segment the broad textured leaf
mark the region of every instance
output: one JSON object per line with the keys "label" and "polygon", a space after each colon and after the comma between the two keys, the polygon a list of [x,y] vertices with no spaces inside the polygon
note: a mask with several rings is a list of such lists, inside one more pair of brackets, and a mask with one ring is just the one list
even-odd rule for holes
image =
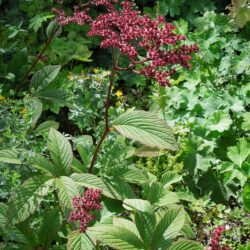
{"label": "broad textured leaf", "polygon": [[178,207],[176,208],[170,209],[165,212],[162,216],[157,225],[153,237],[152,241],[155,247],[157,247],[155,246],[161,247],[169,245],[170,242],[176,238],[180,231],[183,227],[185,222],[185,212],[183,208],[182,207]]}
{"label": "broad textured leaf", "polygon": [[158,150],[160,149],[154,148],[141,147],[139,148],[135,148],[134,153],[134,155],[141,157],[153,157],[160,156],[164,154],[164,151],[162,150]]}
{"label": "broad textured leaf", "polygon": [[109,246],[120,250],[134,250],[143,249],[143,242],[134,234],[130,231],[126,229],[121,227],[117,227],[113,225],[103,225],[105,226],[100,225],[100,226],[93,227],[88,230],[96,239],[102,242],[103,242]]}
{"label": "broad textured leaf", "polygon": [[247,158],[250,154],[250,145],[246,140],[245,138],[241,138],[236,146],[232,147],[229,148],[227,155],[230,160],[240,167],[241,167],[243,163]]}
{"label": "broad textured leaf", "polygon": [[52,128],[49,133],[48,142],[48,147],[50,154],[51,158],[56,165],[62,169],[63,169],[64,173],[69,174],[73,158],[73,154],[71,146],[68,140],[59,132]]}
{"label": "broad textured leaf", "polygon": [[59,105],[63,105],[62,106],[67,104],[68,94],[65,90],[61,89],[53,89],[50,88],[42,90],[37,93],[35,93],[35,96],[39,98],[47,101],[52,102]]}
{"label": "broad textured leaf", "polygon": [[43,89],[49,84],[53,81],[59,72],[61,67],[60,65],[55,65],[53,66],[47,66],[40,70],[34,74],[31,80],[31,88],[34,88],[36,91],[37,92]]}
{"label": "broad textured leaf", "polygon": [[69,236],[67,246],[67,250],[94,250],[96,249],[94,240],[86,233],[85,234],[81,233],[77,230],[70,233]]}
{"label": "broad textured leaf", "polygon": [[113,199],[123,200],[124,198],[128,198],[132,196],[133,196],[133,194],[129,185],[121,180],[119,181],[115,184],[106,180],[102,180],[102,179],[94,175],[90,174],[73,174],[71,177],[75,182],[78,185],[83,186],[89,188],[93,188],[102,190],[103,194],[104,195]]}
{"label": "broad textured leaf", "polygon": [[149,147],[164,149],[167,149],[175,151],[179,148],[178,147],[172,131],[165,121],[159,118],[154,114],[149,112],[143,111],[128,111],[120,116],[113,122],[113,126],[121,135],[139,142]]}
{"label": "broad textured leaf", "polygon": [[18,159],[18,152],[15,150],[11,150],[5,149],[7,150],[0,150],[0,162],[15,164],[22,164],[22,161]]}
{"label": "broad textured leaf", "polygon": [[134,221],[135,219],[136,226],[143,241],[146,246],[149,245],[152,238],[152,235],[154,231],[156,223],[156,220],[153,208],[150,203],[146,200],[136,199],[125,199],[123,205],[125,209],[132,210],[135,212],[134,217]]}
{"label": "broad textured leaf", "polygon": [[164,186],[164,188],[168,188],[171,185],[178,182],[182,181],[182,176],[179,175],[172,171],[168,171],[164,173],[161,178],[161,182]]}
{"label": "broad textured leaf", "polygon": [[225,132],[223,131],[229,130],[230,127],[232,123],[232,121],[229,114],[224,112],[220,110],[219,111],[215,111],[211,117],[209,117],[208,124],[207,128],[212,131]]}
{"label": "broad textured leaf", "polygon": [[50,247],[52,241],[56,235],[58,231],[59,231],[61,226],[62,220],[60,216],[60,212],[58,208],[54,208],[50,210],[46,210],[43,212],[42,223],[41,227],[39,229],[38,234],[40,242],[46,249]]}
{"label": "broad textured leaf", "polygon": [[59,168],[46,158],[44,156],[36,154],[32,159],[32,165],[33,167],[38,169],[42,171],[50,174],[55,177],[56,177],[60,176],[61,170],[60,168]]}
{"label": "broad textured leaf", "polygon": [[33,131],[37,134],[40,134],[46,132],[50,132],[48,131],[52,128],[57,129],[59,128],[59,123],[54,121],[46,121],[42,123]]}
{"label": "broad textured leaf", "polygon": [[44,196],[48,193],[49,189],[52,185],[54,181],[54,180],[49,177],[45,176],[36,176],[26,181],[20,188],[16,196],[17,197],[13,197],[9,205],[8,213],[8,217],[13,224],[16,224],[21,222],[25,220],[32,214],[33,214],[42,201]]}
{"label": "broad textured leaf", "polygon": [[242,124],[242,129],[245,131],[250,131],[250,112],[248,112],[244,114],[243,117],[244,120]]}
{"label": "broad textured leaf", "polygon": [[68,214],[73,207],[72,204],[72,198],[75,196],[80,196],[80,194],[74,181],[70,178],[66,176],[61,176],[60,178],[56,179],[55,183],[58,191],[58,196],[60,204],[65,213]]}
{"label": "broad textured leaf", "polygon": [[149,182],[149,178],[147,174],[147,173],[140,169],[134,167],[130,167],[132,168],[127,169],[122,172],[120,177],[130,183],[141,184],[147,183]]}
{"label": "broad textured leaf", "polygon": [[43,109],[43,105],[41,101],[38,98],[34,97],[30,99],[29,98],[28,104],[27,104],[29,108],[32,113],[31,117],[32,123],[32,128],[35,127],[36,123],[40,117],[42,113]]}
{"label": "broad textured leaf", "polygon": [[182,240],[178,241],[172,244],[170,248],[167,249],[169,250],[204,250],[204,247],[192,241],[186,240]]}
{"label": "broad textured leaf", "polygon": [[47,39],[48,38],[52,37],[50,36],[56,37],[60,35],[62,31],[62,26],[58,27],[58,22],[56,20],[52,20],[49,24],[46,30]]}
{"label": "broad textured leaf", "polygon": [[127,219],[121,218],[114,218],[113,221],[113,225],[117,227],[121,227],[126,229],[133,233],[134,234],[139,238],[140,238],[140,235],[137,228],[136,229],[136,225],[131,221]]}

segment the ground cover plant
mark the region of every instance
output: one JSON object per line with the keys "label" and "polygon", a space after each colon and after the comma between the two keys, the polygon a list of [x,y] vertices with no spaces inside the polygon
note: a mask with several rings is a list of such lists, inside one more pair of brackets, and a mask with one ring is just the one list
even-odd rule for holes
{"label": "ground cover plant", "polygon": [[0,249],[68,249],[72,250],[113,249],[163,249],[178,250],[221,249],[249,249],[250,241],[250,161],[249,122],[250,79],[249,32],[250,9],[248,0],[220,1],[154,1],[102,0],[80,1],[39,1],[17,0],[11,2],[3,0],[0,4],[1,8],[0,35],[0,106]]}

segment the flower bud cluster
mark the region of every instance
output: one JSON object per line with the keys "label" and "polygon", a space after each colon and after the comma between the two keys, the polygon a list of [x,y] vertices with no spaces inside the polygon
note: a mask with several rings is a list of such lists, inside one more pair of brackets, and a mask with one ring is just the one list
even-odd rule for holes
{"label": "flower bud cluster", "polygon": [[210,244],[211,246],[207,249],[210,250],[230,250],[230,248],[226,246],[220,247],[220,238],[223,232],[226,231],[226,227],[224,226],[220,226],[218,227],[214,230],[212,240],[211,238]]}
{"label": "flower bud cluster", "polygon": [[80,230],[81,232],[85,232],[89,223],[95,219],[95,215],[91,214],[94,210],[100,210],[102,207],[100,203],[101,191],[102,190],[94,189],[87,189],[82,197],[77,196],[73,197],[72,202],[74,209],[70,214],[67,222],[80,221]]}
{"label": "flower bud cluster", "polygon": [[178,35],[174,32],[175,28],[173,24],[165,22],[165,18],[161,16],[156,19],[152,19],[146,15],[142,15],[132,1],[125,0],[120,3],[121,8],[116,9],[114,4],[119,0],[93,0],[88,3],[96,6],[101,5],[106,7],[107,11],[97,16],[93,21],[87,13],[88,9],[81,11],[77,8],[75,8],[73,17],[66,17],[64,12],[57,10],[58,18],[58,22],[62,25],[72,22],[83,24],[87,21],[91,26],[88,36],[98,36],[102,38],[101,47],[106,48],[110,47],[118,49],[122,55],[126,55],[130,61],[129,66],[125,68],[121,68],[116,65],[118,70],[125,70],[130,69],[137,73],[156,80],[162,85],[169,85],[169,79],[175,72],[174,65],[180,65],[187,68],[191,66],[189,62],[191,58],[191,53],[199,51],[197,45],[181,45],[181,41],[187,40],[184,35]]}

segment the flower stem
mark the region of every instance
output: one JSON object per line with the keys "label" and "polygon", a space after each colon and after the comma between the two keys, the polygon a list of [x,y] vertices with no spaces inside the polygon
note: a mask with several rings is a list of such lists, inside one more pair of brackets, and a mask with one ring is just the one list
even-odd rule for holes
{"label": "flower stem", "polygon": [[[109,86],[107,95],[106,99],[105,108],[105,113],[104,117],[105,123],[105,127],[102,135],[101,138],[96,147],[90,164],[89,173],[93,173],[94,164],[95,164],[97,157],[99,151],[101,146],[109,131],[109,114],[110,100],[112,89],[113,83],[115,76],[116,67],[114,65],[116,64],[113,64],[113,67],[111,73]],[[114,52],[112,52],[112,56],[114,56]]]}

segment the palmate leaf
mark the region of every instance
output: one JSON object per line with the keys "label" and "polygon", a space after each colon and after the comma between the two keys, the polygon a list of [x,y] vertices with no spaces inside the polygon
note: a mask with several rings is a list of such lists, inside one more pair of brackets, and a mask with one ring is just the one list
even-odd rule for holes
{"label": "palmate leaf", "polygon": [[43,176],[39,176],[39,175],[29,179],[21,186],[19,191],[16,196],[12,198],[11,202],[9,203],[8,214],[8,218],[11,222],[12,224],[16,224],[21,222],[27,219],[30,215],[34,213],[37,208],[40,204],[43,198],[48,192],[50,187],[53,185],[54,179],[51,179],[51,177]]}
{"label": "palmate leaf", "polygon": [[73,207],[72,206],[72,198],[75,196],[80,196],[80,194],[74,181],[70,178],[66,176],[61,176],[61,177],[56,179],[55,183],[58,191],[58,196],[60,204],[65,213],[68,214]]}
{"label": "palmate leaf", "polygon": [[60,65],[55,65],[53,66],[48,66],[40,70],[34,74],[31,80],[31,88],[34,88],[36,91],[37,92],[43,89],[49,84],[53,81],[59,72],[61,67]]}
{"label": "palmate leaf", "polygon": [[170,248],[167,249],[169,250],[204,250],[204,247],[192,241],[186,240],[182,240],[178,241],[172,244]]}
{"label": "palmate leaf", "polygon": [[144,249],[143,243],[142,240],[129,230],[125,228],[112,225],[99,225],[88,229],[91,235],[92,235],[98,240],[104,243],[113,248],[121,250],[133,250]]}
{"label": "palmate leaf", "polygon": [[48,142],[48,147],[51,158],[54,163],[57,167],[61,168],[66,175],[69,174],[73,158],[73,154],[71,146],[68,140],[59,132],[52,128],[49,133]]}
{"label": "palmate leaf", "polygon": [[87,233],[84,234],[79,232],[79,230],[75,231],[72,231],[69,236],[67,246],[67,250],[92,250],[96,249],[94,241]]}
{"label": "palmate leaf", "polygon": [[112,124],[116,131],[118,131],[121,135],[139,142],[149,147],[155,148],[166,149],[176,151],[178,148],[177,143],[175,139],[172,131],[165,121],[159,118],[154,114],[149,112],[143,111],[132,111],[130,110],[118,117]]}

